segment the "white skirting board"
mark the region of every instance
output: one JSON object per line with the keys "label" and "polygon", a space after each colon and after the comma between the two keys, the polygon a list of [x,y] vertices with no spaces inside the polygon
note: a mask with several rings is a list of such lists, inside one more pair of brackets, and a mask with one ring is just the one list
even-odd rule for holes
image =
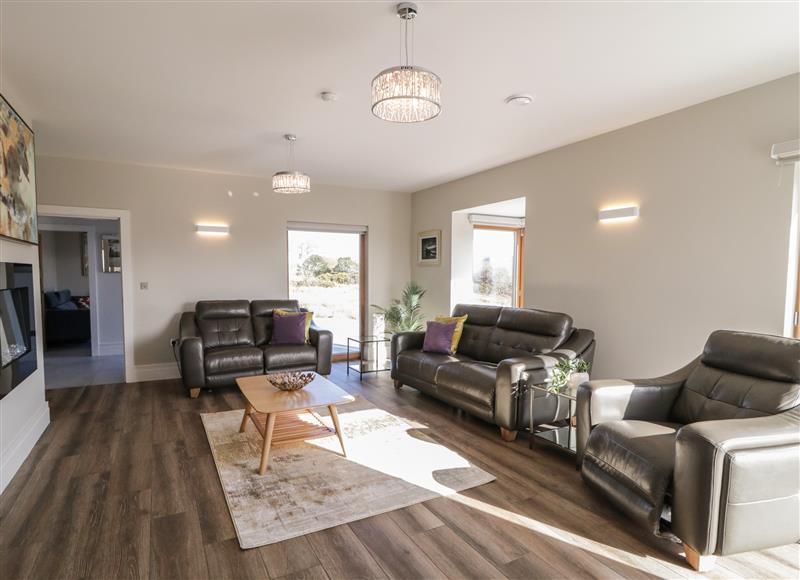
{"label": "white skirting board", "polygon": [[97,348],[97,356],[122,355],[124,352],[124,343],[121,341],[117,342],[110,342],[98,343]]}
{"label": "white skirting board", "polygon": [[2,450],[2,462],[0,466],[0,494],[4,490],[25,460],[47,427],[50,421],[49,405],[44,401],[40,412],[31,420],[26,428],[9,444],[8,448]]}
{"label": "white skirting board", "polygon": [[179,378],[179,372],[176,363],[172,362],[170,363],[163,363],[140,365],[136,365],[129,367],[127,375],[127,382],[134,382],[151,381],[173,379]]}

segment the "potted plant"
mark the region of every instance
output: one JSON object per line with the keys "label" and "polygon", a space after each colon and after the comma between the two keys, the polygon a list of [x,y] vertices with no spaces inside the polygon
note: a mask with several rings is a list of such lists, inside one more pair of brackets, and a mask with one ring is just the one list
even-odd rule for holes
{"label": "potted plant", "polygon": [[421,299],[426,292],[416,282],[410,281],[404,288],[401,299],[393,299],[391,304],[387,309],[373,304],[372,307],[376,309],[378,313],[384,316],[385,330],[389,333],[424,330]]}
{"label": "potted plant", "polygon": [[558,362],[553,369],[547,389],[548,392],[556,394],[561,392],[568,388],[575,389],[581,384],[589,380],[590,363],[580,358],[563,359]]}

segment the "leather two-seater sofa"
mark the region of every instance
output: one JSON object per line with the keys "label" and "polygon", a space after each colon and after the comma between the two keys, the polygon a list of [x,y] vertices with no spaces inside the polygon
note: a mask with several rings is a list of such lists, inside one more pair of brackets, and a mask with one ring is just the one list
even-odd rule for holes
{"label": "leather two-seater sofa", "polygon": [[[573,328],[573,319],[565,314],[532,309],[476,305],[456,305],[452,316],[468,316],[456,351],[452,356],[422,351],[425,332],[407,332],[394,334],[391,347],[392,373],[396,388],[408,385],[450,404],[470,414],[500,427],[502,438],[513,441],[518,429],[529,425],[528,390],[519,389],[519,382],[545,383],[551,370],[560,359],[580,357],[591,363],[594,357],[595,345],[594,333],[590,330]],[[567,408],[558,407],[556,398],[538,395],[534,403],[534,425],[566,418]]]}
{"label": "leather two-seater sofa", "polygon": [[800,341],[776,336],[730,331],[716,331],[709,336],[702,355],[681,369],[663,377],[638,380],[604,380],[584,382],[578,390],[578,450],[585,482],[600,492],[643,529],[660,534],[673,534],[683,542],[688,562],[697,569],[708,569],[713,557],[795,543],[800,539]]}
{"label": "leather two-seater sofa", "polygon": [[271,345],[274,309],[301,311],[296,300],[217,300],[196,302],[195,312],[183,312],[179,325],[179,336],[174,342],[182,380],[192,397],[198,397],[201,388],[227,387],[234,386],[236,378],[280,371],[315,371],[323,376],[331,373],[332,333],[312,325],[309,334],[309,343],[300,345]]}

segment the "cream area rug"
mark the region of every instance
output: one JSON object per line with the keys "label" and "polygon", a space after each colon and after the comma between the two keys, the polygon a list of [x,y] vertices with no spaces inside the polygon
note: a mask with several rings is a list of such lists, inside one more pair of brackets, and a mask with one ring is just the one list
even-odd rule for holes
{"label": "cream area rug", "polygon": [[[493,481],[495,477],[475,466],[457,453],[435,442],[424,433],[397,417],[375,407],[360,397],[355,402],[337,407],[347,452],[344,458],[336,435],[302,442],[280,444],[271,448],[268,471],[263,477],[257,474],[263,441],[251,423],[246,433],[238,433],[244,411],[238,410],[201,415],[240,545],[244,549],[266,545],[408,506],[440,496],[445,496]],[[320,410],[323,421],[332,427],[330,417]]]}

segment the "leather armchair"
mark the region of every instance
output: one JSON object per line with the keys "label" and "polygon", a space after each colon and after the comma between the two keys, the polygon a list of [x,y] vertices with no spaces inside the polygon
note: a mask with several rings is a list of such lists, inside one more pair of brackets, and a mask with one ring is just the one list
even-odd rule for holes
{"label": "leather armchair", "polygon": [[716,331],[709,337],[702,355],[678,371],[655,379],[589,381],[578,390],[578,454],[585,483],[600,492],[639,525],[655,533],[675,537],[684,543],[687,561],[698,570],[709,569],[714,557],[797,542],[800,538],[800,340],[742,332]]}

